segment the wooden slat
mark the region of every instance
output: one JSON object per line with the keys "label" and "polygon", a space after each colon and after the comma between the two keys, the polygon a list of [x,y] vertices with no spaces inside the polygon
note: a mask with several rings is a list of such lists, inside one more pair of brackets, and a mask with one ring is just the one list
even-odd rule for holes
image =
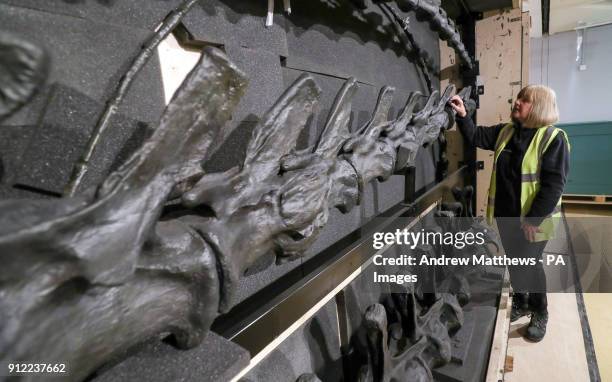
{"label": "wooden slat", "polygon": [[530,35],[531,21],[529,12],[522,12],[522,50],[521,79],[521,83],[522,87],[529,85],[529,77],[530,55]]}
{"label": "wooden slat", "polygon": [[606,195],[593,195],[571,194],[564,194],[561,201],[565,204],[587,204],[608,205],[612,205],[612,196]]}
{"label": "wooden slat", "polygon": [[510,295],[510,289],[509,274],[507,270],[505,272],[496,321],[486,377],[485,382],[497,382],[503,380],[506,369],[506,361],[509,329],[510,325],[510,317],[512,302]]}

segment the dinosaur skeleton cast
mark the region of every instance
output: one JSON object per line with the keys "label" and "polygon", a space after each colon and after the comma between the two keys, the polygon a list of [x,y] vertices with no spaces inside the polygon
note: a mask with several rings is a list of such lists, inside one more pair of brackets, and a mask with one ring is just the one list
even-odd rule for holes
{"label": "dinosaur skeleton cast", "polygon": [[415,10],[417,18],[427,20],[439,33],[441,39],[448,42],[451,47],[457,52],[469,69],[473,68],[473,62],[462,41],[461,36],[453,20],[449,17],[441,6],[440,0],[435,0],[431,1],[425,0],[398,0],[397,4],[400,9],[405,12]]}
{"label": "dinosaur skeleton cast", "polygon": [[[455,88],[449,85],[441,95],[435,90],[419,109],[421,94],[412,92],[397,119],[388,120],[393,88],[382,88],[371,120],[353,134],[349,129],[351,102],[357,88],[356,79],[348,79],[338,94],[317,145],[302,151],[295,150],[298,135],[312,115],[321,92],[311,75],[302,75],[283,94],[255,128],[242,165],[222,173],[204,174],[201,167],[232,132],[226,123],[245,91],[248,79],[220,50],[206,47],[201,58],[169,103],[152,137],[98,187],[80,195],[54,200],[8,200],[0,202],[0,351],[0,363],[37,361],[70,364],[70,380],[82,380],[112,357],[151,337],[171,333],[180,348],[192,348],[204,339],[215,316],[230,309],[242,273],[263,256],[273,252],[279,260],[300,256],[310,245],[326,223],[332,206],[346,212],[359,202],[363,186],[374,178],[382,180],[414,163],[418,148],[437,139],[439,132],[450,127],[454,115],[447,103]],[[180,213],[164,213],[164,205],[170,200],[178,200],[184,208]],[[459,93],[467,98],[469,88]]]}
{"label": "dinosaur skeleton cast", "polygon": [[[454,22],[447,14],[445,10],[441,7],[441,0],[399,0],[395,1],[387,0],[377,0],[376,2],[386,5],[388,9],[399,22],[401,19],[395,10],[388,3],[396,3],[400,10],[404,12],[415,11],[418,20],[427,20],[431,26],[438,32],[441,39],[448,42],[449,46],[453,48],[465,63],[469,69],[473,69],[473,61],[461,39],[461,35]],[[361,10],[367,7],[365,0],[350,0],[353,5]],[[408,19],[400,21],[402,27],[409,35],[409,31]],[[418,47],[412,44],[414,48],[418,50],[418,55],[425,52]]]}
{"label": "dinosaur skeleton cast", "polygon": [[425,299],[415,291],[409,289],[404,293],[395,293],[385,296],[382,304],[374,304],[368,307],[364,315],[364,324],[367,334],[367,363],[361,367],[357,382],[408,381],[433,381],[432,368],[446,364],[451,360],[451,343],[450,336],[463,325],[463,312],[455,297],[450,294],[435,294]]}
{"label": "dinosaur skeleton cast", "polygon": [[49,63],[49,59],[45,51],[30,42],[11,34],[4,32],[0,32],[0,51],[5,59],[0,61],[0,78],[2,82],[0,85],[0,122],[7,116],[16,110],[28,101],[40,87],[47,75]]}

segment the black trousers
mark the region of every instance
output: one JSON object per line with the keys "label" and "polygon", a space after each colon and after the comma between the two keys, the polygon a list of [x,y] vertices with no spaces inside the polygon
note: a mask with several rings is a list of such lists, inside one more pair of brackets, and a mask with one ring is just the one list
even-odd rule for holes
{"label": "black trousers", "polygon": [[543,312],[547,310],[546,286],[546,277],[541,260],[543,251],[548,241],[534,242],[530,242],[524,238],[524,234],[520,226],[519,218],[503,218],[498,220],[499,231],[502,243],[507,257],[514,258],[533,258],[535,261],[535,265],[524,265],[508,266],[511,284],[514,291],[514,297],[519,306],[527,305],[530,310],[536,312]]}

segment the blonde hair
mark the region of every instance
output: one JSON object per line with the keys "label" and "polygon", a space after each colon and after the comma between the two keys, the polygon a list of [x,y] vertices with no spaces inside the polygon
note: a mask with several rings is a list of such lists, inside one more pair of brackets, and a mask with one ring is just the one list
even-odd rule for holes
{"label": "blonde hair", "polygon": [[525,126],[534,127],[539,127],[551,125],[555,123],[559,120],[559,113],[556,101],[556,95],[553,89],[543,85],[529,85],[525,87],[518,93],[517,98],[522,98],[532,103],[532,107],[524,123]]}

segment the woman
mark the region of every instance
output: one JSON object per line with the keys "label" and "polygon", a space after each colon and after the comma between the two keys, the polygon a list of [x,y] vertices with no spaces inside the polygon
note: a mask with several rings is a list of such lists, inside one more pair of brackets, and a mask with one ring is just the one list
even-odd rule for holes
{"label": "woman", "polygon": [[555,223],[559,220],[561,199],[569,168],[569,143],[565,132],[551,125],[559,121],[555,92],[543,85],[530,85],[520,90],[511,112],[511,122],[489,127],[476,127],[467,114],[461,98],[455,95],[449,102],[456,112],[456,121],[467,144],[495,152],[493,168],[489,190],[487,217],[490,223],[496,218],[503,246],[508,257],[534,259],[535,265],[508,266],[514,293],[511,322],[531,312],[531,318],[525,337],[533,341],[541,341],[545,334],[548,318],[546,292],[546,279],[541,258],[548,240],[554,235]]}

